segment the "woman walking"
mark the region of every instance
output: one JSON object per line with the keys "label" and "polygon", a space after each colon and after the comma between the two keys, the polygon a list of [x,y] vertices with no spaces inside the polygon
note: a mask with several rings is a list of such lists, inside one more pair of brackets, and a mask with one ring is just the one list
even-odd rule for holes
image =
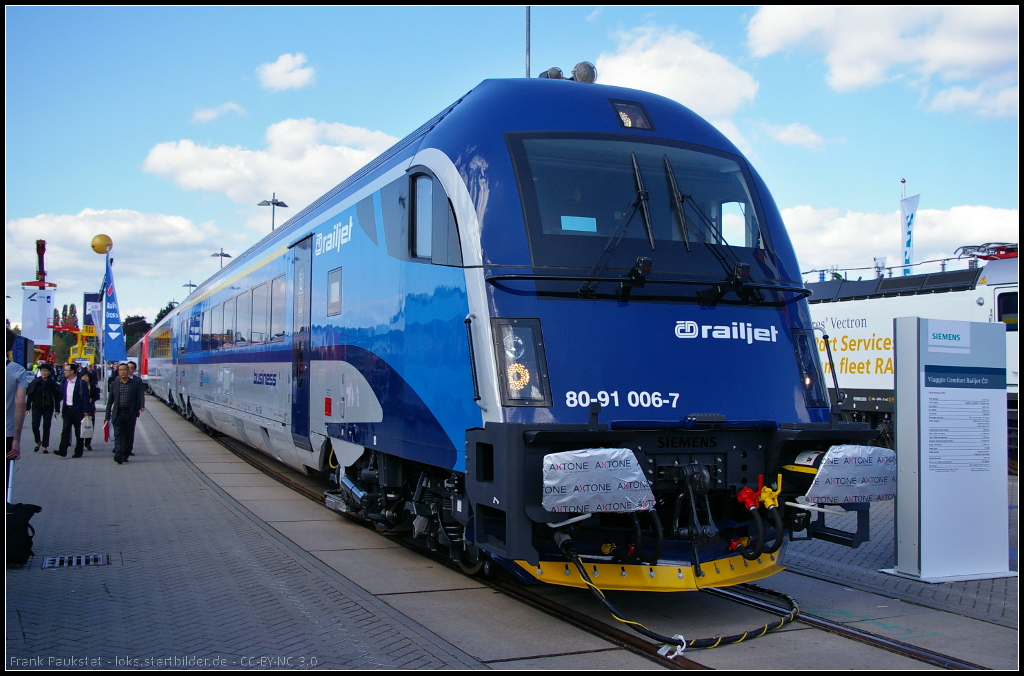
{"label": "woman walking", "polygon": [[[42,449],[43,453],[48,453],[51,424],[59,405],[61,395],[60,389],[53,376],[53,367],[46,362],[38,366],[38,376],[29,385],[27,389],[27,404],[31,412],[32,428],[35,441],[35,453]],[[42,432],[40,435],[40,422],[42,426]]]}

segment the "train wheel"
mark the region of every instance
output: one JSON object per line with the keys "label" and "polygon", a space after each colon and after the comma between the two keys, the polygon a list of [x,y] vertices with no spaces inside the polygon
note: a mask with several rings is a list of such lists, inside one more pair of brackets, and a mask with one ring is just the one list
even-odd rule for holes
{"label": "train wheel", "polygon": [[456,562],[462,571],[467,575],[474,576],[480,573],[484,566],[480,550],[475,545],[467,545],[460,555]]}

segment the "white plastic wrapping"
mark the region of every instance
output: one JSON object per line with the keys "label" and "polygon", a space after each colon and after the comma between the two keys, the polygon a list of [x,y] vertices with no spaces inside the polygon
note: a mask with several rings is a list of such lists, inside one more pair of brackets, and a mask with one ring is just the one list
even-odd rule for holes
{"label": "white plastic wrapping", "polygon": [[896,493],[897,471],[896,454],[894,450],[872,446],[852,445],[837,445],[830,448],[822,461],[806,497],[808,502],[833,504],[874,502],[894,499]]}
{"label": "white plastic wrapping", "polygon": [[646,511],[654,508],[654,498],[650,485],[632,451],[625,448],[597,448],[576,450],[544,455],[543,471],[543,495],[542,504],[545,510],[552,512],[572,513],[627,512]]}

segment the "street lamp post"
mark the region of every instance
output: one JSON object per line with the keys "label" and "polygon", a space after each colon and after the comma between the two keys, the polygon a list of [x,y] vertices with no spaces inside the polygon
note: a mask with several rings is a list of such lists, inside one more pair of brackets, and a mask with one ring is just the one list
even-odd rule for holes
{"label": "street lamp post", "polygon": [[272,200],[268,201],[264,200],[257,204],[259,206],[272,206],[272,232],[275,228],[275,208],[278,207],[286,208],[289,206],[282,201],[276,199],[276,192],[272,194]]}
{"label": "street lamp post", "polygon": [[182,286],[189,289],[189,294],[191,294],[193,289],[197,288],[198,286],[199,285],[192,283],[191,280],[185,284]]}
{"label": "street lamp post", "polygon": [[223,248],[221,248],[219,253],[211,254],[211,257],[220,257],[220,268],[223,269],[223,259],[232,257],[231,255],[224,252]]}

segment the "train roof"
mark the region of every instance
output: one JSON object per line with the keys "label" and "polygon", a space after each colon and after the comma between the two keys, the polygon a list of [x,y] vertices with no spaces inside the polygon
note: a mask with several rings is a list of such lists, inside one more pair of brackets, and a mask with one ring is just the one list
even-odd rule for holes
{"label": "train roof", "polygon": [[[448,153],[458,165],[458,153],[473,151],[465,145],[468,141],[498,138],[504,143],[503,134],[511,132],[563,132],[623,134],[672,139],[731,153],[745,159],[742,153],[715,127],[682,104],[656,94],[622,87],[538,78],[486,79],[376,158],[297,213],[282,225],[238,256],[193,291],[180,305],[186,308],[203,297],[222,280],[229,278],[252,264],[253,259],[270,246],[288,246],[312,216],[372,182],[395,165],[411,157],[426,143]],[[623,129],[614,102],[640,103],[652,123],[652,129]]]}
{"label": "train roof", "polygon": [[980,284],[990,285],[1017,282],[1017,259],[990,261],[986,266],[980,268],[865,280],[834,280],[805,284],[814,293],[807,301],[812,304],[897,296],[926,294],[940,292],[973,290]]}
{"label": "train roof", "polygon": [[411,146],[435,130],[443,127],[446,119],[463,103],[471,109],[448,125],[469,133],[498,130],[502,133],[520,131],[573,131],[603,133],[619,133],[623,131],[609,101],[625,101],[642,103],[655,126],[649,131],[634,130],[630,132],[647,136],[674,138],[743,156],[733,143],[707,121],[678,102],[652,93],[621,87],[559,80],[518,78],[485,80],[397,143],[300,211],[228,264],[224,270],[239,264],[240,260],[277,238],[287,238],[288,231],[348,189],[370,181],[387,168],[391,160],[400,160],[403,151],[416,152]]}

